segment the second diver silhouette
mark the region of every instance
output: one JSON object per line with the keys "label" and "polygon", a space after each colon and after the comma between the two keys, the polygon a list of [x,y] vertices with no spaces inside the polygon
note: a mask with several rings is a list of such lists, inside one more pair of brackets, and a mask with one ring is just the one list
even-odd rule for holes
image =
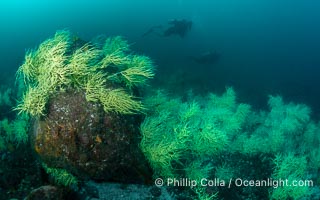
{"label": "second diver silhouette", "polygon": [[180,20],[174,19],[167,23],[171,26],[163,30],[163,28],[161,25],[152,27],[146,32],[141,36],[144,37],[152,33],[158,35],[158,36],[167,37],[175,35],[179,36],[182,38],[184,38],[187,33],[191,30],[192,26],[192,21],[191,21],[184,19]]}
{"label": "second diver silhouette", "polygon": [[190,58],[196,63],[202,65],[210,65],[215,64],[220,60],[221,56],[218,52],[206,51],[208,52],[205,52],[197,56],[189,56],[189,58]]}

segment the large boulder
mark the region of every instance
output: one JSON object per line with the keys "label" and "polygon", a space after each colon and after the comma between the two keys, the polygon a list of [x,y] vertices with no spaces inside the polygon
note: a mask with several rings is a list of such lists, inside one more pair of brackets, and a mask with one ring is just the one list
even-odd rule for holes
{"label": "large boulder", "polygon": [[143,183],[151,180],[151,171],[138,145],[140,140],[139,131],[139,125],[142,119],[142,115],[124,115],[113,112],[105,113],[101,104],[89,102],[86,100],[84,91],[72,89],[68,91],[58,93],[55,97],[51,98],[48,104],[46,117],[35,120],[31,141],[34,149],[45,164],[49,167],[66,169],[67,171],[81,179],[107,180],[128,183]]}

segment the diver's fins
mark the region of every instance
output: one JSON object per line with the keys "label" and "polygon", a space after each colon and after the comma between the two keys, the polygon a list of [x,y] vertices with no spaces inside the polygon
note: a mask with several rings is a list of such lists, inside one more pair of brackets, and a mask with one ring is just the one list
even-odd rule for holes
{"label": "diver's fins", "polygon": [[162,35],[157,32],[156,33],[156,29],[160,29],[163,27],[160,25],[157,26],[154,26],[152,27],[147,31],[143,34],[142,35],[141,37],[143,37],[147,36],[151,34]]}

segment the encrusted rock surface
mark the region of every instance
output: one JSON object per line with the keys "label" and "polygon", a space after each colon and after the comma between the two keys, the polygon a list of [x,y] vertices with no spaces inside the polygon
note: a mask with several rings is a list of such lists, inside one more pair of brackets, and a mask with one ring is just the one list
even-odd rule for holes
{"label": "encrusted rock surface", "polygon": [[36,120],[34,126],[33,135],[31,139],[33,147],[42,160],[48,167],[63,168],[79,178],[84,179],[90,178],[96,180],[104,180],[128,183],[142,183],[149,182],[151,175],[151,171],[139,147],[139,125],[142,119],[140,115],[122,115],[115,113],[105,113],[101,105],[97,103],[87,102],[83,91],[70,90],[72,91],[61,92],[49,101],[46,117]]}
{"label": "encrusted rock surface", "polygon": [[62,189],[55,186],[47,185],[43,186],[42,186],[31,191],[29,195],[24,199],[27,200],[60,200],[64,199],[63,189],[62,191]]}

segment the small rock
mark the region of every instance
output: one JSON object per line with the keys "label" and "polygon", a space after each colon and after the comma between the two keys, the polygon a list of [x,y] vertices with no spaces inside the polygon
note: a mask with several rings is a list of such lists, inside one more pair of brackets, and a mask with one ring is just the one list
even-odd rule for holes
{"label": "small rock", "polygon": [[63,190],[55,186],[47,185],[46,186],[42,186],[31,191],[29,195],[26,198],[26,200],[59,200],[63,199]]}

